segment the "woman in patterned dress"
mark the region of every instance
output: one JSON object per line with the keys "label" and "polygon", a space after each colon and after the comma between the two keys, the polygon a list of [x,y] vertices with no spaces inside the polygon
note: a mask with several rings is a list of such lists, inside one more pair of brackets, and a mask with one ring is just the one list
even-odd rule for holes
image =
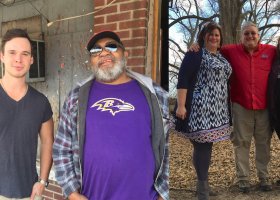
{"label": "woman in patterned dress", "polygon": [[232,71],[230,64],[227,61],[219,52],[223,40],[220,26],[213,22],[209,22],[203,27],[198,36],[198,40],[199,46],[203,47],[199,52],[187,52],[181,65],[179,73],[177,89],[177,102],[178,106],[176,112],[176,116],[179,122],[176,126],[177,130],[182,132],[192,143],[194,148],[193,155],[193,162],[197,175],[197,195],[199,200],[205,200],[209,199],[208,171],[210,165],[213,142],[229,139],[231,131],[231,125],[228,82]]}

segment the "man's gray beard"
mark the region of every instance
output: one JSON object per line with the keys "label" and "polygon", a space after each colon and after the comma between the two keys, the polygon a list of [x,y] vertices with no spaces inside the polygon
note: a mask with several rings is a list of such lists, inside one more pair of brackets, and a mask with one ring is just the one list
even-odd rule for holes
{"label": "man's gray beard", "polygon": [[111,82],[119,78],[120,75],[125,71],[126,67],[126,60],[123,56],[123,58],[116,62],[113,67],[108,68],[104,68],[102,69],[96,66],[93,67],[93,70],[96,80],[103,82]]}

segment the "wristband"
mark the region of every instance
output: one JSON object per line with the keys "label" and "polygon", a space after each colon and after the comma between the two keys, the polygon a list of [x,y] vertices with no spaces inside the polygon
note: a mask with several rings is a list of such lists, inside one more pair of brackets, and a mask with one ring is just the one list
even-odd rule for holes
{"label": "wristband", "polygon": [[49,183],[47,179],[46,181],[40,178],[39,178],[38,182],[42,184],[46,187],[48,187]]}

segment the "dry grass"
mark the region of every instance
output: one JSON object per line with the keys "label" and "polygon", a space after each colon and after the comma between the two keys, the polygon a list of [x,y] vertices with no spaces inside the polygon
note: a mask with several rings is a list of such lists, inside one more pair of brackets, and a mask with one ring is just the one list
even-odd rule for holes
{"label": "dry grass", "polygon": [[[175,189],[182,189],[191,191],[195,190],[196,177],[194,169],[192,165],[192,146],[188,139],[185,138],[181,135],[173,131],[170,135],[170,188]],[[211,166],[209,172],[209,181],[211,186],[222,188],[229,188],[234,184],[235,180],[235,169],[234,160],[233,147],[230,141],[222,141],[214,144],[213,149]],[[274,182],[279,179],[280,175],[280,169],[279,171],[280,161],[280,142],[275,133],[272,139],[271,161],[269,167],[270,176],[272,181]],[[251,183],[256,185],[257,181],[256,171],[254,161],[254,143],[252,142],[251,150],[250,154],[251,172]]]}

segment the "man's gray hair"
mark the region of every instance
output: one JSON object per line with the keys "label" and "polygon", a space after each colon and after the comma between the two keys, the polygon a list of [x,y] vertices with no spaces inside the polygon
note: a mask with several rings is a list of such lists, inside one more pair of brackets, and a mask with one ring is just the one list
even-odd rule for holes
{"label": "man's gray hair", "polygon": [[258,31],[258,28],[256,24],[250,21],[246,21],[246,23],[245,21],[241,28],[241,32],[243,33],[245,29],[252,26],[257,28]]}

